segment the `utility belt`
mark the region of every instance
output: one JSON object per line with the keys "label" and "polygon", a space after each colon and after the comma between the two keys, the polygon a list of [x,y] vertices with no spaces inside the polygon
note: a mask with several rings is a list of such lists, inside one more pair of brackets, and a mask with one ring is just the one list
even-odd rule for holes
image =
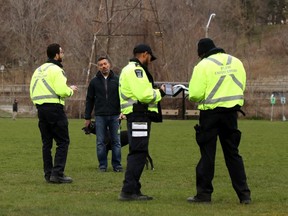
{"label": "utility belt", "polygon": [[148,112],[148,104],[144,104],[139,102],[135,103],[133,105],[133,113],[143,113],[141,114],[146,113]]}
{"label": "utility belt", "polygon": [[236,106],[229,108],[222,107],[218,107],[212,110],[200,110],[200,114],[201,112],[206,113],[218,113],[229,112],[234,111],[239,112],[244,116],[246,115],[244,111],[242,109],[241,111],[241,106],[237,105]]}
{"label": "utility belt", "polygon": [[38,104],[36,104],[36,107],[37,109],[43,107],[57,107],[61,108],[65,107],[61,104],[57,103],[44,103],[40,105]]}
{"label": "utility belt", "polygon": [[138,102],[133,104],[133,112],[130,114],[127,115],[140,116],[145,116],[149,117],[149,119],[153,122],[162,122],[162,115],[161,113],[153,112],[148,110],[148,104],[146,104],[140,103],[138,100]]}

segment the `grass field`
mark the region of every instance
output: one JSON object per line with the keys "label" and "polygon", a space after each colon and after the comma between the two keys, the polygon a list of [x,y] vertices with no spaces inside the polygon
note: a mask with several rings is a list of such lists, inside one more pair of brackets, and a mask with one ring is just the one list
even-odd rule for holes
{"label": "grass field", "polygon": [[[252,205],[240,205],[232,186],[225,165],[220,145],[218,145],[214,183],[213,201],[211,205],[186,203],[186,198],[195,194],[195,167],[199,159],[199,150],[195,140],[193,128],[197,121],[192,120],[167,120],[161,124],[153,124],[150,145],[150,153],[154,161],[155,171],[145,170],[141,178],[143,192],[154,197],[154,201],[142,202],[121,202],[117,200],[122,184],[124,173],[113,173],[110,163],[108,173],[97,173],[97,160],[95,154],[95,136],[85,136],[81,129],[85,120],[70,120],[69,128],[71,136],[71,142],[66,169],[66,174],[74,179],[73,184],[59,185],[45,183],[43,176],[40,135],[37,125],[37,119],[19,119],[15,120],[1,118],[0,123],[0,153],[0,215],[18,216],[55,215],[59,216],[84,215],[108,216],[112,215],[130,216],[141,215],[186,216],[195,215],[199,216],[206,215],[220,216],[231,215],[255,215],[264,216],[279,215],[283,216],[288,214],[288,122],[251,121],[245,120],[239,121],[239,127],[242,132],[242,139],[240,147],[240,152],[244,160],[248,181],[252,194]],[[122,161],[125,169],[128,147],[123,147],[122,152]],[[123,122],[124,129],[127,122]]]}

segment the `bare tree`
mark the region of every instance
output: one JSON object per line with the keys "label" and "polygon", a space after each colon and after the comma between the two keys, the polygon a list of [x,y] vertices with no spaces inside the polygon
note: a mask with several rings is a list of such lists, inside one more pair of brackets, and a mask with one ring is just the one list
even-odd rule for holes
{"label": "bare tree", "polygon": [[[119,71],[127,62],[131,56],[133,47],[138,43],[145,42],[150,44],[158,58],[151,68],[155,73],[156,80],[163,80],[179,82],[189,80],[193,66],[198,60],[196,50],[197,41],[205,35],[205,26],[211,13],[217,13],[209,29],[209,36],[230,53],[244,56],[251,50],[256,53],[261,47],[262,36],[258,26],[269,3],[273,2],[285,16],[283,11],[286,6],[286,1],[282,0],[273,1],[269,0],[240,0],[232,1],[220,0],[216,1],[204,0],[200,1],[192,0],[179,1],[151,0],[103,0],[99,1],[83,0],[55,1],[37,0],[2,0],[0,4],[1,18],[0,48],[6,52],[0,54],[1,61],[12,63],[14,68],[21,63],[22,73],[17,76],[21,78],[21,82],[25,83],[30,79],[29,75],[37,65],[46,59],[45,48],[49,43],[58,42],[65,50],[65,67],[72,81],[77,81],[80,85],[85,83],[85,72],[88,66],[91,53],[91,48],[95,33],[97,33],[94,59],[101,54],[108,54],[114,66]],[[259,48],[255,47],[255,37],[259,42]],[[258,38],[253,36],[259,34]]]}
{"label": "bare tree", "polygon": [[52,12],[46,9],[47,4],[45,0],[6,0],[5,3],[4,22],[3,27],[4,31],[4,35],[10,35],[5,39],[4,43],[6,47],[9,47],[10,53],[10,58],[17,62],[21,65],[23,69],[22,74],[17,75],[23,75],[23,83],[25,84],[27,80],[27,76],[32,69],[34,65],[39,59],[39,53],[43,52],[42,46],[44,42],[47,37],[47,33],[45,26],[45,20],[50,16],[48,15]]}

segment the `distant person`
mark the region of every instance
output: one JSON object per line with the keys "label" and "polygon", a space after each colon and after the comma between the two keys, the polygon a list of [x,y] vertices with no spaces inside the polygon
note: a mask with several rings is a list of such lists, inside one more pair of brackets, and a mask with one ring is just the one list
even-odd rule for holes
{"label": "distant person", "polygon": [[109,132],[111,140],[112,148],[112,160],[111,160],[114,172],[122,172],[123,170],[121,163],[121,148],[119,128],[120,108],[120,101],[118,92],[119,82],[119,76],[114,73],[110,68],[111,66],[109,61],[107,57],[100,57],[97,61],[97,65],[98,71],[96,75],[90,82],[88,87],[86,99],[85,118],[85,126],[86,128],[91,122],[93,108],[94,110],[95,120],[96,126],[96,144],[97,156],[99,164],[99,172],[106,172],[108,164],[107,159],[106,146],[106,142],[107,128]]}
{"label": "distant person", "polygon": [[12,114],[12,119],[15,120],[16,120],[17,115],[18,111],[18,103],[17,99],[14,99],[13,106],[12,104],[12,109],[13,113]]}
{"label": "distant person", "polygon": [[118,200],[124,201],[141,200],[152,200],[154,197],[142,194],[140,179],[146,162],[146,158],[148,154],[148,148],[151,126],[151,122],[161,122],[162,120],[161,110],[159,103],[165,95],[165,87],[163,84],[159,89],[154,87],[154,81],[152,76],[148,69],[149,64],[156,59],[152,52],[151,48],[145,44],[138,44],[133,50],[134,57],[129,61],[128,65],[123,68],[120,77],[119,91],[121,104],[121,110],[124,115],[126,115],[127,120],[127,124],[129,147],[129,153],[127,157],[127,168],[125,174],[125,178],[123,182],[123,186]]}
{"label": "distant person", "polygon": [[197,192],[196,196],[190,197],[186,200],[192,203],[211,202],[211,198],[213,191],[212,181],[214,176],[216,147],[217,138],[218,136],[223,150],[226,165],[228,169],[234,190],[235,190],[239,199],[241,204],[248,204],[251,202],[250,191],[248,186],[242,158],[239,154],[238,146],[240,145],[241,133],[238,129],[238,112],[244,112],[240,109],[244,102],[244,92],[246,84],[246,73],[242,63],[240,60],[228,54],[221,48],[217,48],[212,40],[208,38],[203,38],[198,43],[198,55],[201,60],[194,68],[192,76],[189,85],[189,100],[199,103],[198,108],[200,111],[199,125],[195,125],[196,135],[196,140],[199,146],[201,154],[201,158],[196,168],[196,184]]}
{"label": "distant person", "polygon": [[[30,85],[30,95],[32,102],[37,106],[39,122],[38,125],[41,133],[42,141],[42,152],[44,167],[44,177],[48,183],[72,183],[72,178],[64,175],[64,173],[70,141],[68,129],[68,120],[64,110],[65,98],[72,96],[74,92],[78,89],[76,85],[66,86],[67,79],[63,69],[62,60],[64,56],[64,52],[62,48],[59,44],[50,44],[47,48],[48,61],[36,69],[32,77]],[[54,138],[57,146],[53,164],[53,159],[51,153]]]}

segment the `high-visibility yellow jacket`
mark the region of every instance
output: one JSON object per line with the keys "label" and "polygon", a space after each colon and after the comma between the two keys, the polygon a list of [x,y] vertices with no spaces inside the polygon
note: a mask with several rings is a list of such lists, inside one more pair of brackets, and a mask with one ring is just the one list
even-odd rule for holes
{"label": "high-visibility yellow jacket", "polygon": [[148,105],[148,111],[158,112],[157,104],[161,99],[160,89],[153,89],[152,83],[150,82],[144,69],[140,65],[139,63],[130,60],[129,64],[122,69],[119,80],[119,92],[121,108],[121,112],[124,114],[128,114],[133,112],[133,104],[138,102]]}
{"label": "high-visibility yellow jacket", "polygon": [[238,105],[242,106],[244,103],[244,92],[246,85],[246,73],[242,63],[239,59],[230,55],[223,53],[217,53],[210,56],[201,60],[194,68],[192,76],[189,85],[189,100],[193,101],[198,102],[198,109],[203,110],[207,110],[214,109],[218,107],[230,108]]}
{"label": "high-visibility yellow jacket", "polygon": [[57,65],[52,63],[45,63],[35,70],[30,83],[30,96],[33,103],[40,105],[44,103],[58,103],[64,105],[64,99],[73,95],[73,90],[66,85],[67,79],[65,73],[63,69]]}

